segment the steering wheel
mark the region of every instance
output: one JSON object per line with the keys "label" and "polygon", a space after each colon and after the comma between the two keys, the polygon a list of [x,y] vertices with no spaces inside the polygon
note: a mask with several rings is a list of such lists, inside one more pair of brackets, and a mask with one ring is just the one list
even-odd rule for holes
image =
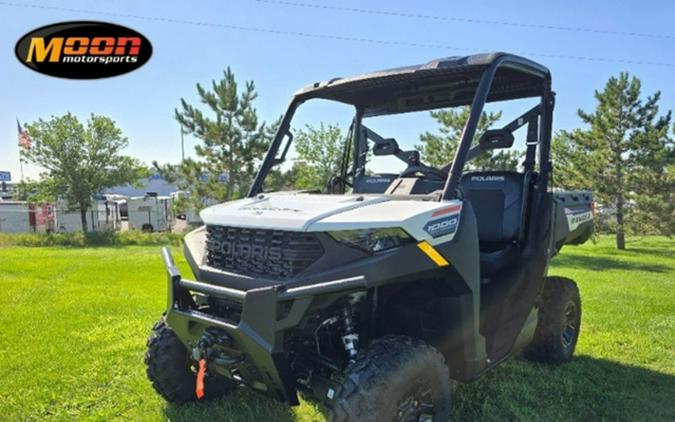
{"label": "steering wheel", "polygon": [[411,176],[417,173],[422,173],[423,175],[433,179],[445,181],[448,177],[447,173],[446,173],[441,170],[436,169],[432,167],[417,165],[419,166],[410,166],[403,171],[399,176],[400,177]]}

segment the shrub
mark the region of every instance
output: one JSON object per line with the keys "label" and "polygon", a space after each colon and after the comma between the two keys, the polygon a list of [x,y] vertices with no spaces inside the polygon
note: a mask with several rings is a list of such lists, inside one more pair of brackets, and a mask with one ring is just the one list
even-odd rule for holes
{"label": "shrub", "polygon": [[111,231],[82,233],[83,232],[63,233],[0,233],[0,247],[21,246],[39,247],[42,246],[68,246],[75,247],[98,246],[150,245],[180,245],[183,237],[185,233],[169,233],[167,232],[149,233],[133,230],[135,231],[115,232]]}

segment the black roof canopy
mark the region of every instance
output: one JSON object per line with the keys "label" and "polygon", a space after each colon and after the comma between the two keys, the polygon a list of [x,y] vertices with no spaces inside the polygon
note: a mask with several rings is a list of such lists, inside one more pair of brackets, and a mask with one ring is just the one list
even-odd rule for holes
{"label": "black roof canopy", "polygon": [[550,74],[547,68],[537,63],[519,56],[499,52],[467,56],[443,58],[431,61],[425,64],[392,69],[344,78],[337,78],[307,86],[296,93],[298,99],[322,98],[354,105],[362,108],[365,116],[374,116],[465,105],[471,104],[474,94],[484,72],[491,66],[498,63],[499,67],[496,72],[487,101],[499,101],[539,96],[550,83]]}

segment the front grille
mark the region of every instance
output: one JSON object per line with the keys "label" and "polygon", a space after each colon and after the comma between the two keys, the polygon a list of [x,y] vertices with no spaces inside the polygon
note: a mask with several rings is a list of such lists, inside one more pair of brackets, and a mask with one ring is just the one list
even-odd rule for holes
{"label": "front grille", "polygon": [[257,229],[242,228],[208,225],[207,230],[207,264],[215,268],[242,275],[282,278],[291,277],[306,269],[323,255],[324,251],[322,245],[315,235],[310,233]]}

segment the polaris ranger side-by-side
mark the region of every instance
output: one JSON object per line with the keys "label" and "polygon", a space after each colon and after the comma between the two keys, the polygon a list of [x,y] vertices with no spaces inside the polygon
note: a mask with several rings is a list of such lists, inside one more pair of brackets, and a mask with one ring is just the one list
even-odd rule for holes
{"label": "polaris ranger side-by-side", "polygon": [[[377,421],[441,421],[449,419],[451,380],[470,382],[514,353],[557,364],[571,359],[579,333],[582,306],[574,281],[547,275],[549,261],[564,244],[584,243],[592,233],[591,196],[589,192],[552,192],[550,150],[554,98],[548,68],[527,59],[502,52],[436,60],[424,64],[317,83],[296,92],[246,198],[206,208],[200,215],[206,225],[186,235],[184,252],[196,280],[183,279],[167,248],[162,251],[168,274],[167,314],[155,325],[148,341],[147,372],[156,390],[171,403],[223,396],[241,384],[296,406],[299,391],[325,404],[331,420]],[[352,106],[354,116],[344,147],[343,164],[322,192],[265,192],[265,181],[270,172],[285,161],[293,137],[290,127],[295,113],[302,105],[320,98]],[[451,163],[439,169],[425,164],[418,151],[403,151],[394,139],[381,136],[366,125],[372,117],[469,105],[470,113]],[[474,143],[479,118],[487,102],[532,98],[534,106],[503,127],[488,130]],[[472,160],[491,150],[512,148],[516,132],[524,134],[525,154],[518,171],[470,170]],[[402,162],[406,168],[398,174],[375,174],[366,167],[370,157],[385,157]]]}

